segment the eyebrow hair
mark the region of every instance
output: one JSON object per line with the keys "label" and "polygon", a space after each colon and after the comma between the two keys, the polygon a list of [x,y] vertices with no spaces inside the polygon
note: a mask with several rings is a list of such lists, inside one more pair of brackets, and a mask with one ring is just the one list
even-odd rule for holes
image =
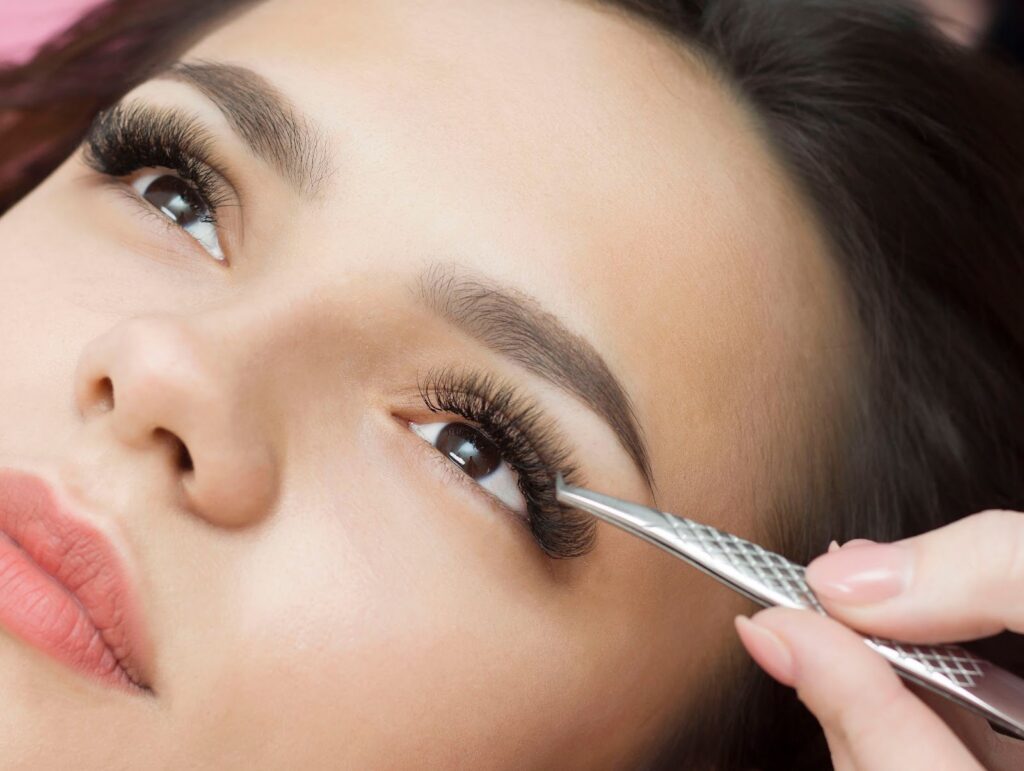
{"label": "eyebrow hair", "polygon": [[321,190],[331,168],[327,146],[322,133],[312,121],[298,113],[287,98],[276,89],[265,77],[246,67],[196,59],[187,62],[179,61],[156,75],[155,79],[182,82],[195,88],[212,101],[224,115],[229,124],[256,155],[266,161],[303,194],[313,197]]}
{"label": "eyebrow hair", "polygon": [[593,346],[581,336],[572,332],[554,315],[544,309],[537,300],[523,293],[494,283],[450,265],[434,264],[421,275],[417,286],[418,294],[431,310],[490,349],[518,363],[530,372],[543,378],[579,399],[611,427],[653,492],[654,486],[647,447],[631,400],[622,385]]}

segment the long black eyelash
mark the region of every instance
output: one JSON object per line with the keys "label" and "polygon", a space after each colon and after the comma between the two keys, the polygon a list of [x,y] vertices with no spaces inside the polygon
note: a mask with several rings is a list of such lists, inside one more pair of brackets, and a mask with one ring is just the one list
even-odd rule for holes
{"label": "long black eyelash", "polygon": [[83,141],[83,157],[88,166],[99,173],[112,177],[124,177],[140,169],[151,167],[166,167],[172,169],[192,184],[210,210],[209,221],[215,223],[217,210],[232,197],[223,176],[214,169],[211,137],[198,122],[174,110],[153,107],[140,103],[123,103],[97,114]]}
{"label": "long black eyelash", "polygon": [[518,396],[511,386],[503,384],[492,376],[446,369],[433,370],[420,382],[419,389],[425,404],[433,412],[457,415],[477,425],[496,445],[504,458],[516,472],[520,490],[527,504],[529,527],[538,543],[549,556],[562,559],[580,556],[593,548],[596,530],[593,518],[579,511],[560,505],[555,498],[554,476],[559,470],[569,483],[576,482],[579,474],[565,445],[552,428],[550,422],[536,405]]}

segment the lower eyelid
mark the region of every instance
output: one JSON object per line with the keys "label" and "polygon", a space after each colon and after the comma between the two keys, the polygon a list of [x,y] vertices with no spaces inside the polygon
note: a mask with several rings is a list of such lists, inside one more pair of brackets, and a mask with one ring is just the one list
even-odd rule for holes
{"label": "lower eyelid", "polygon": [[[530,523],[527,515],[516,512],[466,474],[455,464],[411,429],[405,428],[421,446],[427,455],[428,462],[439,464],[440,472],[459,485],[464,487],[469,493],[479,499],[481,498],[492,507],[496,509],[498,514],[505,517],[511,517],[523,525],[527,533],[530,533]],[[409,421],[401,421],[407,425]]]}
{"label": "lower eyelid", "polygon": [[191,248],[204,249],[195,238],[183,230],[137,194],[133,188],[125,183],[121,179],[107,176],[102,180],[104,185],[110,189],[116,195],[124,197],[137,213],[148,220],[151,218],[173,238],[182,238],[189,239],[185,243]]}
{"label": "lower eyelid", "polygon": [[161,214],[152,206],[137,195],[133,189],[117,179],[109,179],[110,187],[117,195],[122,196],[132,207],[136,209],[136,213],[147,219],[153,219],[166,229],[173,232],[179,230],[171,220]]}

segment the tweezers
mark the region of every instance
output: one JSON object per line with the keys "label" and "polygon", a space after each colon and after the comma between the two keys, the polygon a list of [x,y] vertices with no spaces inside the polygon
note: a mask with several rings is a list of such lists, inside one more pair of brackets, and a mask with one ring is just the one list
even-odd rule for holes
{"label": "tweezers", "polygon": [[[659,547],[761,605],[813,610],[828,615],[805,580],[805,568],[755,544],[723,531],[683,518],[567,484],[559,474],[556,480],[556,492],[559,503],[580,509]],[[872,636],[863,636],[866,644],[887,660],[901,676],[983,716],[999,730],[1024,740],[1024,680],[956,645],[933,646],[904,643]]]}

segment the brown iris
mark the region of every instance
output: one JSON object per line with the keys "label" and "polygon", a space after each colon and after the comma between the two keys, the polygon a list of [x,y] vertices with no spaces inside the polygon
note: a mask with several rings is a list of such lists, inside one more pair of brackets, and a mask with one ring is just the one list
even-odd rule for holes
{"label": "brown iris", "polygon": [[174,222],[182,228],[187,228],[198,223],[210,221],[210,214],[205,204],[190,184],[182,178],[167,174],[159,177],[152,181],[141,195],[149,203],[166,214]]}
{"label": "brown iris", "polygon": [[453,461],[468,475],[475,480],[483,479],[495,471],[502,462],[501,453],[492,441],[480,430],[470,425],[462,423],[450,423],[441,430],[435,441],[435,447]]}

